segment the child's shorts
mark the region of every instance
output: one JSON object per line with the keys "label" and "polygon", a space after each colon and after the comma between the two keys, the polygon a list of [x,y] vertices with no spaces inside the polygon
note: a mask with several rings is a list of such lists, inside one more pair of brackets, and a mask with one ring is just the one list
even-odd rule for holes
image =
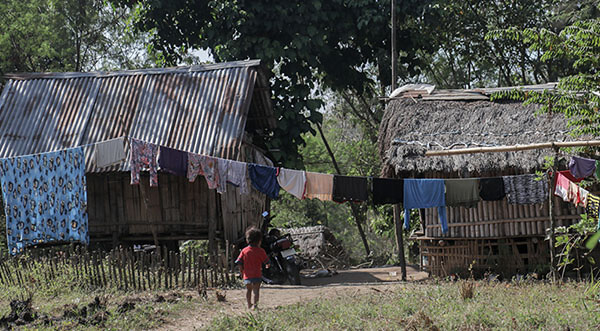
{"label": "child's shorts", "polygon": [[244,283],[245,285],[257,283],[261,283],[262,282],[262,278],[250,278],[248,279],[244,279]]}

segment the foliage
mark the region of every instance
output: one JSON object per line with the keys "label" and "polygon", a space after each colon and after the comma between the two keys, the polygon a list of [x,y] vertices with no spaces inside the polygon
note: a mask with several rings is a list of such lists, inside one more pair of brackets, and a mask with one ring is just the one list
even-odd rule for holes
{"label": "foliage", "polygon": [[[324,225],[330,228],[337,238],[354,258],[365,254],[360,251],[361,244],[360,237],[354,225],[355,221],[348,202],[342,204],[331,201],[321,201],[317,199],[309,199],[299,200],[286,193],[282,193],[279,200],[271,202],[274,217],[273,224],[280,227],[294,227]],[[342,120],[334,114],[326,113],[323,129],[331,144],[338,162],[344,173],[367,176],[377,175],[380,162],[369,139],[364,139],[358,130],[348,121]],[[382,263],[386,263],[389,259],[393,250],[393,223],[391,223],[391,208],[388,206],[369,209],[367,203],[362,203],[359,207],[364,224],[370,225],[366,234],[370,245],[376,255],[381,255]],[[327,173],[332,171],[331,161],[320,138],[306,133],[305,139],[306,145],[299,150],[303,156],[306,167],[308,171]]]}
{"label": "foliage", "polygon": [[524,101],[525,104],[541,104],[540,113],[562,113],[566,117],[573,136],[590,135],[600,135],[600,116],[599,110],[600,95],[598,91],[600,84],[600,59],[598,55],[600,51],[600,18],[586,21],[579,21],[567,27],[558,34],[545,29],[528,29],[522,30],[515,28],[492,32],[486,37],[490,39],[502,36],[528,45],[530,51],[543,53],[541,59],[546,62],[557,61],[565,61],[571,63],[571,73],[559,79],[555,92],[547,90],[540,92],[535,91],[529,92],[515,90],[499,93],[493,96],[493,100],[505,98]]}
{"label": "foliage", "polygon": [[[486,36],[487,40],[504,38],[527,45],[529,51],[541,54],[540,59],[546,63],[569,63],[568,74],[560,78],[554,91],[547,90],[526,92],[521,90],[515,90],[497,93],[491,99],[509,99],[522,101],[526,104],[540,104],[540,113],[561,113],[567,118],[571,135],[576,137],[589,135],[596,136],[600,134],[600,114],[599,110],[600,96],[600,56],[600,19],[596,19],[580,20],[566,27],[558,33],[544,28],[531,28],[523,29],[516,27],[493,31]],[[567,266],[575,262],[578,256],[571,251],[583,248],[583,241],[591,232],[596,231],[596,220],[590,220],[583,214],[581,221],[567,228],[558,228],[557,247],[562,247],[561,258],[559,265],[563,270],[563,275]],[[581,152],[590,151],[584,148]]]}
{"label": "foliage", "polygon": [[129,11],[113,7],[101,0],[69,0],[65,1],[49,0],[8,0],[0,2],[0,66],[0,73],[15,72],[66,71],[80,71],[98,69],[108,70],[138,67],[150,64],[143,45],[143,36],[128,28]]}
{"label": "foliage", "polygon": [[[163,60],[163,65],[171,65],[178,62],[190,49],[199,48],[210,49],[217,61],[224,61],[257,58],[273,73],[271,84],[277,127],[266,144],[271,155],[278,163],[291,168],[302,168],[302,159],[297,147],[303,145],[303,134],[309,132],[314,133],[311,123],[320,123],[322,119],[319,109],[323,102],[312,95],[318,86],[330,88],[336,91],[353,91],[359,94],[374,94],[374,80],[369,74],[369,70],[378,71],[377,79],[385,86],[390,85],[389,66],[389,3],[374,0],[292,1],[274,3],[266,0],[244,1],[227,1],[113,0],[113,2],[137,10],[136,26],[139,30],[152,33],[151,44],[153,49]],[[398,37],[401,53],[400,61],[407,64],[402,72],[408,74],[417,73],[415,50],[428,47],[422,38],[416,38],[419,25],[412,24],[426,1],[401,1],[398,10],[398,19],[401,27]]]}
{"label": "foliage", "polygon": [[588,218],[586,214],[582,214],[580,221],[567,227],[562,226],[555,229],[556,236],[555,239],[555,247],[560,248],[560,252],[557,256],[559,260],[557,265],[563,277],[568,267],[575,264],[575,270],[579,271],[583,266],[586,259],[591,265],[595,264],[595,260],[589,255],[591,251],[585,248],[584,243],[591,233],[595,232],[597,229],[598,220],[596,219]]}
{"label": "foliage", "polygon": [[527,47],[515,41],[504,39],[485,39],[486,32],[497,29],[505,29],[513,26],[523,29],[549,25],[548,13],[554,0],[548,0],[532,2],[528,0],[506,1],[489,1],[463,0],[461,1],[435,1],[428,6],[425,15],[430,24],[427,28],[427,32],[433,35],[432,40],[438,51],[429,54],[425,53],[419,54],[429,61],[422,61],[429,64],[423,68],[426,79],[442,88],[467,88],[485,86],[509,86],[549,80],[554,68],[541,66],[538,53],[527,51]]}
{"label": "foliage", "polygon": [[[463,300],[458,289],[462,283],[442,283],[417,284],[411,283],[393,286],[380,290],[358,295],[353,288],[353,294],[331,299],[323,298],[309,302],[279,308],[254,314],[238,316],[226,316],[215,319],[208,329],[232,330],[297,329],[341,329],[364,330],[396,329],[419,330],[455,330],[510,329],[521,330],[596,329],[600,325],[599,304],[594,300],[598,294],[598,288],[593,289],[593,283],[570,283],[560,288],[544,283],[514,286],[507,283],[474,282],[474,286],[477,290],[472,299]],[[585,290],[590,290],[595,294],[584,294]]]}

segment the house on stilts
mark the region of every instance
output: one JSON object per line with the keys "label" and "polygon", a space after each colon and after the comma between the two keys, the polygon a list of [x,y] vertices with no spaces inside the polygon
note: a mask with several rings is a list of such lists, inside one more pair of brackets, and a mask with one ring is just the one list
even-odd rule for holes
{"label": "house on stilts", "polygon": [[[267,74],[262,68],[257,60],[183,67],[104,72],[30,73],[7,75],[0,99],[0,158],[45,152],[86,145],[124,136],[184,151],[248,162],[270,164],[264,153],[264,139],[275,126]],[[191,184],[186,178],[159,172],[159,188],[149,187],[148,173],[142,174],[140,185],[130,185],[129,160],[107,168],[95,168],[91,161],[92,147],[88,145],[85,149],[90,241],[92,245],[116,246],[137,243],[156,243],[176,248],[178,240],[209,239],[213,246],[219,240],[232,242],[241,237],[248,225],[260,225],[262,211],[268,208],[268,199],[253,189],[249,194],[242,194],[231,185],[223,195],[209,189],[202,177]]]}
{"label": "house on stilts", "polygon": [[[527,174],[542,170],[547,157],[555,156],[553,149],[542,149],[512,152],[469,154],[442,156],[425,156],[425,151],[432,150],[554,142],[569,140],[566,120],[562,114],[536,114],[537,105],[524,106],[521,102],[507,101],[490,101],[490,95],[504,88],[463,90],[435,90],[430,93],[424,90],[405,88],[403,92],[388,100],[379,135],[379,151],[383,161],[383,176],[393,178],[464,178]],[[489,270],[507,275],[532,271],[545,271],[550,261],[546,230],[550,227],[549,202],[532,205],[508,204],[506,198],[500,201],[479,201],[475,208],[447,207],[449,232],[443,235],[435,209],[420,209],[419,213],[421,226],[412,236],[419,242],[420,262],[423,269],[434,275],[443,276],[466,271],[471,264],[476,271],[483,272]],[[553,213],[556,218],[556,226],[567,226],[579,221],[583,208],[564,202],[559,197],[553,197]],[[523,87],[530,90],[554,89],[554,84]],[[560,169],[567,169],[564,163]]]}

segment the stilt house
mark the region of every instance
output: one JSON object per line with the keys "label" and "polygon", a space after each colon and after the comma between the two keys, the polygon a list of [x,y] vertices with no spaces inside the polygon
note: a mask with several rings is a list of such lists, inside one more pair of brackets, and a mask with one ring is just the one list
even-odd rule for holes
{"label": "stilt house", "polygon": [[[527,174],[542,170],[546,157],[555,155],[552,149],[544,149],[512,152],[443,156],[424,156],[427,150],[540,143],[568,140],[566,120],[562,114],[546,114],[536,115],[537,106],[524,106],[521,102],[490,101],[490,94],[500,89],[454,90],[425,91],[408,89],[403,93],[389,100],[379,133],[379,151],[384,163],[383,176],[394,178],[464,178]],[[472,263],[475,270],[508,273],[535,271],[549,264],[549,244],[545,237],[550,224],[548,203],[532,205],[508,204],[506,199],[499,201],[480,201],[475,208],[447,207],[449,232],[442,235],[436,209],[420,209],[421,228],[413,236],[419,241],[421,266],[434,275],[442,276],[465,271]],[[584,210],[554,197],[553,210],[557,226],[567,226],[577,222]],[[537,90],[554,88],[553,84],[526,87]]]}
{"label": "stilt house", "polygon": [[[264,146],[263,137],[275,126],[267,77],[258,60],[225,63],[185,67],[108,72],[73,73],[33,73],[8,75],[0,99],[0,157],[6,157],[38,153],[85,145],[123,136],[131,137],[155,144],[190,152],[242,161],[266,164],[270,163],[259,146]],[[96,169],[91,161],[92,149],[90,145],[86,150],[89,227],[91,243],[112,245],[144,242],[175,245],[178,240],[199,239],[227,240],[232,242],[241,236],[249,224],[260,224],[262,211],[269,205],[265,196],[254,190],[243,196],[231,185],[223,195],[209,188],[201,176],[192,184],[185,178],[159,172],[159,188],[149,188],[148,174],[143,172],[140,185],[130,185],[129,160],[108,168]]]}

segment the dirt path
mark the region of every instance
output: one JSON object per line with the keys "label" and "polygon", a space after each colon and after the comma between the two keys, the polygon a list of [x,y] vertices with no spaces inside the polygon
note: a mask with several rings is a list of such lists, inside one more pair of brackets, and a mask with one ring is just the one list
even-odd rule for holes
{"label": "dirt path", "polygon": [[[383,291],[387,287],[400,281],[400,267],[385,267],[381,268],[355,269],[341,271],[336,275],[329,277],[308,279],[303,277],[301,286],[281,285],[265,285],[261,290],[260,309],[270,309],[280,306],[284,306],[320,298],[329,298],[346,294],[356,295],[376,291]],[[184,312],[182,317],[168,321],[161,329],[166,330],[195,330],[207,326],[213,318],[225,315],[238,315],[248,312],[245,301],[245,289],[240,289],[225,291],[226,297],[226,302],[215,302],[209,309]],[[421,280],[427,278],[427,274],[407,266],[407,276],[409,281]],[[214,292],[208,295],[214,297]]]}

